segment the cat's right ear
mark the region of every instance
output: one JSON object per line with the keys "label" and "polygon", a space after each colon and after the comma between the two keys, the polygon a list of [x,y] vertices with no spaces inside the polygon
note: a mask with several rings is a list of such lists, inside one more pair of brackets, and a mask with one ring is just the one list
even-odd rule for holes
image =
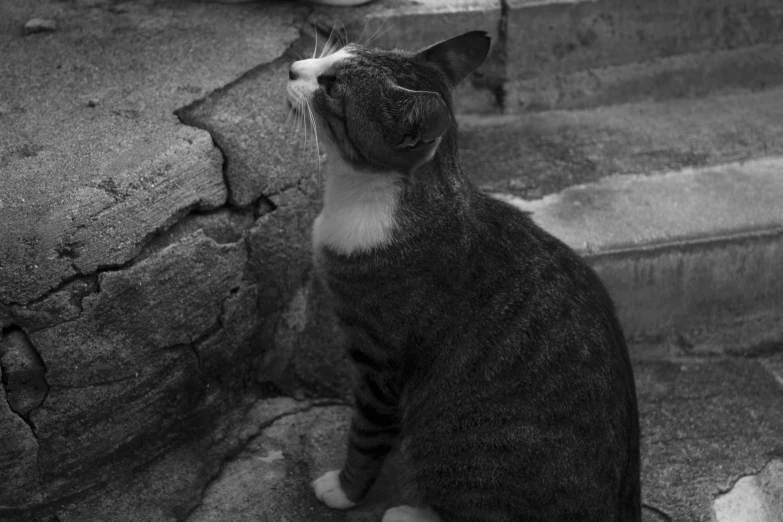
{"label": "cat's right ear", "polygon": [[442,70],[449,81],[452,88],[480,66],[487,57],[490,47],[491,39],[485,31],[471,31],[447,40],[442,41],[419,51],[418,55],[424,60],[434,64]]}
{"label": "cat's right ear", "polygon": [[437,145],[437,141],[447,130],[451,122],[451,118],[448,108],[440,95],[434,92],[422,91],[415,91],[395,86],[393,92],[398,101],[398,130],[402,136],[402,140],[396,145],[399,150],[414,150]]}

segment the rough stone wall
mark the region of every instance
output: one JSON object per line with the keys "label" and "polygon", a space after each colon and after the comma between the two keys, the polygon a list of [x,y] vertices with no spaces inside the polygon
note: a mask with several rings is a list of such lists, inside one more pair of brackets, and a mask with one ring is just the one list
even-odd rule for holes
{"label": "rough stone wall", "polygon": [[[314,373],[331,367],[320,392],[345,393],[348,375],[320,357],[321,347],[338,345],[339,337],[321,339],[332,326],[328,314],[303,303],[317,293],[310,269],[310,226],[318,208],[317,157],[312,148],[300,150],[281,100],[292,44],[302,43],[300,32],[308,10],[285,2],[228,9],[209,4],[23,2],[19,0],[4,6],[0,22],[0,93],[0,377],[0,520],[55,519],[66,501],[150,461],[209,427],[247,398],[280,389],[301,394],[322,378]],[[55,32],[23,36],[21,26],[35,15],[57,20]],[[305,338],[303,356],[292,357],[298,336]]]}

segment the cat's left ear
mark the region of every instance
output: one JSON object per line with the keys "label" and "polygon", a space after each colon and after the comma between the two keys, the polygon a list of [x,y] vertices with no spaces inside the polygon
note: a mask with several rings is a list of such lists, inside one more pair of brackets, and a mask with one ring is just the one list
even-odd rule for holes
{"label": "cat's left ear", "polygon": [[447,40],[442,41],[419,51],[418,55],[423,59],[438,66],[446,75],[452,88],[480,66],[487,57],[490,47],[491,39],[485,31],[471,31]]}

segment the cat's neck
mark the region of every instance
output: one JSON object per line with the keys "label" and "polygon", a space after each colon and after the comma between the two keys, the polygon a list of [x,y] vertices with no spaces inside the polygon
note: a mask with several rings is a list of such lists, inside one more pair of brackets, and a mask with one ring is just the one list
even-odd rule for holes
{"label": "cat's neck", "polygon": [[314,224],[313,241],[316,248],[326,246],[341,254],[348,255],[367,251],[390,244],[396,225],[396,213],[401,187],[401,175],[385,173],[377,174],[357,171],[335,150],[327,148],[328,158],[323,207]]}

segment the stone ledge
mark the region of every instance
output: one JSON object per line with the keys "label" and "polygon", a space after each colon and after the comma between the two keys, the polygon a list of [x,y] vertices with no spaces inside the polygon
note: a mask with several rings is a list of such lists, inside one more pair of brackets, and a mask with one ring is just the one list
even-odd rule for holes
{"label": "stone ledge", "polygon": [[488,192],[500,192],[534,200],[578,184],[597,181],[603,177],[619,174],[647,174],[742,161],[756,157],[783,155],[783,88],[777,87],[758,92],[734,94],[704,98],[671,100],[655,103],[645,102],[570,111],[558,111],[487,117],[468,115],[459,117],[461,158],[464,170],[479,187]]}
{"label": "stone ledge", "polygon": [[783,158],[767,158],[747,162],[647,176],[612,176],[596,182],[572,187],[539,200],[527,201],[511,196],[496,196],[531,214],[538,224],[584,255],[596,269],[612,293],[627,335],[634,340],[674,341],[674,350],[689,353],[719,353],[750,350],[783,341],[782,283],[777,275],[783,262]]}
{"label": "stone ledge", "polygon": [[700,96],[743,90],[754,91],[783,83],[783,45],[763,44],[744,48],[683,54],[652,60],[567,72],[537,75],[527,79],[513,79],[505,83],[504,113],[511,114],[530,111],[576,109],[643,101],[683,98],[693,99]]}
{"label": "stone ledge", "polygon": [[780,41],[783,24],[783,6],[776,0],[757,0],[751,1],[729,0],[718,2],[711,0],[659,0],[652,2],[629,2],[625,0],[508,0],[507,69],[509,79],[525,79],[540,75],[561,74],[634,62],[639,62],[680,54],[730,49]]}

